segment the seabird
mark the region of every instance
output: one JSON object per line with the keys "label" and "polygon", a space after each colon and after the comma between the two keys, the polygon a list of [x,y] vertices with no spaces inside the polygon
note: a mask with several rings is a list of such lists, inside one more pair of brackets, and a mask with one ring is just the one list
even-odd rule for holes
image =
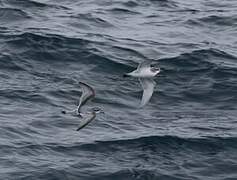
{"label": "seabird", "polygon": [[82,82],[79,82],[79,86],[81,87],[82,91],[82,92],[77,108],[73,110],[69,111],[67,111],[63,110],[62,113],[64,114],[73,113],[77,113],[75,114],[81,116],[81,109],[84,104],[95,97],[95,92],[93,88],[86,84]]}
{"label": "seabird", "polygon": [[79,86],[80,86],[82,90],[82,94],[80,98],[79,103],[76,109],[69,111],[62,111],[63,114],[74,113],[79,116],[83,118],[82,121],[77,129],[77,131],[78,131],[83,128],[87,125],[94,119],[95,119],[97,113],[103,112],[100,108],[96,107],[92,108],[88,111],[86,113],[82,113],[81,110],[81,109],[88,101],[93,99],[95,97],[95,93],[94,89],[90,86],[82,82],[79,82]]}
{"label": "seabird", "polygon": [[142,85],[143,91],[142,99],[139,106],[140,108],[146,105],[149,101],[153,93],[155,85],[156,85],[155,81],[152,79],[160,72],[160,68],[155,66],[151,64],[153,62],[151,61],[143,61],[138,65],[137,69],[129,73],[124,74],[123,78],[124,77],[134,77],[139,78],[140,84]]}

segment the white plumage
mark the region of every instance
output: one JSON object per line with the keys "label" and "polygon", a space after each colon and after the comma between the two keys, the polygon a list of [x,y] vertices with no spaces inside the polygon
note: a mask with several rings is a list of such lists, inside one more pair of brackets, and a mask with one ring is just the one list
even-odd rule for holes
{"label": "white plumage", "polygon": [[142,107],[146,105],[149,101],[153,93],[155,85],[156,85],[155,81],[153,80],[153,76],[154,77],[160,72],[160,68],[159,68],[152,66],[151,65],[151,61],[144,61],[138,65],[137,69],[131,72],[124,75],[124,77],[134,77],[139,78],[141,86],[142,86],[143,90],[142,101],[141,99],[140,106],[138,107]]}

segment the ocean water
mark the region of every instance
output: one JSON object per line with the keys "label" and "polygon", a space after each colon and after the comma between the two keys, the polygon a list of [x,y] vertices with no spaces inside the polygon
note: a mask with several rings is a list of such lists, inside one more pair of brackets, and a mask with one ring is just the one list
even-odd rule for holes
{"label": "ocean water", "polygon": [[[237,0],[82,0],[0,0],[0,179],[9,180],[129,180],[237,180],[237,33]],[[161,69],[160,76],[155,78],[157,85],[151,101],[142,109],[136,108],[141,98],[142,90],[138,80],[133,78],[123,79],[122,74],[136,69],[138,62],[153,59]],[[99,114],[93,122],[79,132],[75,131],[81,119],[74,116],[61,114],[61,110],[75,108],[81,93],[78,81],[86,82],[96,90],[96,97],[87,107],[101,107],[106,114]]]}

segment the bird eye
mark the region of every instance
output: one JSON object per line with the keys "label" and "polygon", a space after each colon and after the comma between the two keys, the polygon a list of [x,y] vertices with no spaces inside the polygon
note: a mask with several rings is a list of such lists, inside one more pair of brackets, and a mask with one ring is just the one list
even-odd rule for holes
{"label": "bird eye", "polygon": [[96,107],[94,107],[93,110],[96,111],[100,111],[100,108]]}

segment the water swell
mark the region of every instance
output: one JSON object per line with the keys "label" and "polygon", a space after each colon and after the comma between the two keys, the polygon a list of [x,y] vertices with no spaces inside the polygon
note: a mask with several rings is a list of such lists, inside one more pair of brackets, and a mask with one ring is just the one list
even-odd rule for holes
{"label": "water swell", "polygon": [[[147,58],[137,50],[119,46],[110,46],[111,51],[114,52],[114,56],[109,57],[106,51],[95,45],[91,46],[94,42],[78,38],[70,38],[57,35],[24,33],[17,35],[11,36],[11,38],[5,41],[11,49],[18,53],[14,58],[8,55],[2,55],[2,70],[10,69],[20,71],[25,71],[30,74],[53,79],[58,81],[62,80],[66,80],[72,76],[62,79],[61,75],[55,67],[52,70],[51,66],[56,66],[61,69],[60,65],[65,64],[70,68],[74,64],[78,66],[78,70],[84,70],[81,68],[88,64],[89,71],[98,75],[102,72],[112,78],[116,76],[122,76],[123,73],[128,72],[134,69],[130,66],[128,62],[124,63],[124,60],[119,58],[119,54],[123,52],[133,55],[141,59]],[[173,94],[176,90],[179,101],[184,102],[194,101],[210,105],[211,102],[213,108],[232,108],[237,98],[235,93],[236,89],[236,84],[231,82],[236,76],[236,67],[227,65],[230,63],[234,64],[236,57],[218,49],[211,48],[207,49],[195,50],[189,53],[185,53],[173,58],[165,58],[158,61],[163,71],[159,81],[162,84],[176,84],[178,88],[166,91],[161,90],[161,96],[168,98],[174,98]],[[49,69],[40,69],[44,71],[42,73],[38,68],[39,64],[45,64],[46,62]],[[228,106],[219,104],[222,101],[229,101]]]}
{"label": "water swell", "polygon": [[144,2],[146,1],[136,0],[134,1],[128,1],[123,3],[123,5],[124,5],[131,8],[139,6],[153,6],[165,8],[176,8],[178,7],[178,3],[174,1],[170,0],[151,0]]}
{"label": "water swell", "polygon": [[[196,76],[201,77],[206,75],[214,81],[218,79],[219,80],[226,80],[230,78],[234,78],[236,75],[236,70],[237,66],[230,66],[227,64],[231,64],[235,62],[236,58],[236,57],[219,50],[210,48],[212,49],[197,50],[190,53],[185,53],[180,55],[180,56],[173,58],[165,59],[161,59],[159,60],[162,65],[165,69],[165,74],[169,73],[172,77],[172,74],[177,75],[182,78],[184,76],[188,78],[188,79],[192,79],[196,77]],[[187,74],[193,75],[191,76],[187,76]]]}
{"label": "water swell", "polygon": [[[16,63],[16,62],[24,60],[25,61],[29,61],[29,66],[34,67],[34,65],[29,60],[33,61],[46,62],[73,62],[75,63],[79,61],[80,64],[84,63],[87,64],[98,64],[97,69],[102,65],[103,66],[111,67],[112,68],[118,66],[116,69],[122,69],[118,67],[120,66],[125,68],[128,66],[118,62],[114,59],[110,59],[104,56],[99,49],[90,46],[91,42],[87,40],[78,38],[70,38],[57,35],[45,35],[29,33],[25,33],[17,35],[11,36],[7,39],[8,35],[3,36],[6,38],[5,43],[7,43],[6,50],[14,50],[15,54],[17,51],[17,56],[19,60],[16,59],[9,55],[2,55],[2,60],[7,57],[11,59],[13,64],[15,64],[15,68],[18,69]],[[138,54],[138,52],[134,52]],[[107,68],[103,69],[106,70]]]}
{"label": "water swell", "polygon": [[0,8],[0,21],[4,23],[15,22],[22,20],[26,20],[31,18],[28,14],[28,13],[23,10],[18,9],[14,8]]}
{"label": "water swell", "polygon": [[129,9],[121,8],[113,8],[109,10],[112,14],[113,13],[120,15],[125,15],[123,14],[132,15],[136,15],[141,14],[139,12],[130,10]]}
{"label": "water swell", "polygon": [[[83,14],[71,15],[70,18],[70,24],[76,27],[81,27],[79,28],[85,27],[83,28],[90,30],[88,29],[93,29],[95,25],[98,29],[99,27],[104,28],[111,28],[115,26],[107,20],[106,20],[91,13],[88,14]],[[80,22],[77,21],[80,20]],[[74,21],[71,21],[72,20]]]}
{"label": "water swell", "polygon": [[22,8],[30,10],[34,9],[36,10],[49,8],[62,9],[69,9],[65,7],[65,6],[53,4],[40,2],[32,0],[13,0],[9,1],[3,0],[3,4],[6,5],[18,8]]}
{"label": "water swell", "polygon": [[54,48],[64,47],[70,45],[76,47],[84,47],[82,46],[88,43],[88,41],[87,40],[75,38],[71,38],[63,36],[52,34],[37,34],[29,32],[25,32],[25,33],[7,36],[6,34],[6,37],[9,37],[8,43],[15,45],[19,45],[18,47],[18,49],[20,45],[25,46],[31,47],[36,49],[40,47],[45,48],[49,47]]}
{"label": "water swell", "polygon": [[[6,155],[11,152],[14,152],[22,156],[32,157],[35,161],[37,158],[43,158],[40,154],[50,155],[51,154],[58,158],[50,162],[45,159],[37,165],[38,169],[34,173],[34,178],[37,179],[48,178],[49,174],[51,178],[63,179],[67,177],[76,178],[80,177],[86,179],[108,179],[112,178],[119,179],[152,179],[157,178],[184,179],[203,178],[206,174],[206,168],[210,166],[210,162],[217,158],[223,153],[231,152],[237,148],[236,138],[223,138],[219,137],[207,138],[183,138],[171,136],[152,136],[148,137],[142,137],[133,139],[129,139],[108,141],[101,141],[93,143],[79,144],[73,144],[44,143],[46,144],[34,143],[34,144],[25,142],[18,143],[13,146],[3,145],[1,151]],[[31,168],[31,173],[22,170],[18,170],[19,177],[26,179],[30,179],[33,177]],[[103,159],[104,163],[100,165],[85,160],[89,156],[98,160]],[[25,165],[25,167],[36,166],[35,162],[31,162],[24,160],[17,165]],[[229,163],[228,167],[231,169],[235,168],[234,161],[228,159]],[[189,176],[180,173],[180,168],[189,171]],[[103,164],[112,163],[109,167],[104,167]],[[219,163],[219,168],[222,168],[223,159]],[[194,157],[192,161],[188,160],[190,156]],[[71,161],[71,159],[77,159],[78,161]],[[194,164],[199,161],[199,166]],[[200,162],[199,158],[205,158]],[[158,162],[163,160],[167,163]],[[128,156],[130,159],[123,159]],[[7,165],[7,160],[3,160]],[[234,154],[233,159],[237,158]],[[125,163],[129,160],[129,164]],[[68,156],[65,158],[65,153]],[[115,164],[112,162],[118,162]],[[87,172],[86,174],[81,172]]]}
{"label": "water swell", "polygon": [[[237,58],[237,57],[236,57],[225,52],[217,49],[211,48],[207,49],[205,49],[195,50],[189,53],[185,53],[180,55],[180,56],[174,58],[170,58],[168,59],[172,64],[175,63],[174,65],[179,66],[177,65],[184,66],[188,66],[187,70],[193,71],[194,70],[189,68],[193,66],[198,67],[204,65],[201,63],[206,63],[205,66],[214,66],[221,65],[228,62],[225,62],[224,60],[235,61]],[[161,58],[161,61],[166,61],[166,59],[162,60]],[[222,60],[223,60],[223,61],[219,61]]]}
{"label": "water swell", "polygon": [[213,25],[219,27],[217,26],[221,27],[226,26],[232,27],[237,25],[236,23],[235,23],[237,19],[235,17],[231,16],[219,16],[213,15],[211,16],[203,17],[196,19],[192,19],[187,21],[188,24],[193,25],[209,26]]}
{"label": "water swell", "polygon": [[[35,155],[41,152],[50,153],[59,153],[64,154],[66,153],[71,156],[76,156],[85,153],[89,154],[94,153],[104,153],[108,154],[115,153],[125,153],[134,152],[134,155],[139,155],[141,151],[146,152],[150,152],[150,155],[156,155],[153,153],[175,153],[173,154],[189,152],[201,153],[205,154],[210,153],[216,154],[220,152],[236,150],[237,148],[237,139],[234,137],[218,137],[196,138],[184,138],[172,136],[152,136],[148,137],[143,137],[132,139],[128,139],[108,141],[98,141],[94,143],[86,143],[64,144],[63,142],[59,144],[57,143],[45,143],[43,144],[39,143],[25,142],[17,143],[6,145],[2,145],[2,152],[5,149],[9,149],[12,151],[19,151],[33,153],[32,155]],[[29,129],[27,131],[21,132],[23,130],[19,129],[5,128],[4,131],[10,131],[12,135],[17,136],[14,138],[19,138],[22,136],[26,136],[30,137],[31,132],[37,133],[37,131],[33,131]]]}
{"label": "water swell", "polygon": [[[237,139],[233,137],[217,137],[195,138],[184,138],[173,136],[151,136],[147,137],[142,137],[133,139],[129,139],[106,141],[98,141],[94,143],[80,143],[68,145],[67,144],[63,145],[54,144],[54,143],[38,145],[33,145],[34,146],[40,146],[44,147],[53,151],[62,153],[67,151],[69,154],[73,152],[77,153],[76,150],[88,152],[102,152],[106,153],[113,152],[117,152],[126,150],[133,151],[133,150],[138,151],[141,149],[144,151],[164,151],[169,152],[180,151],[186,151],[211,152],[217,152],[226,150],[230,149],[236,149]],[[23,149],[28,148],[30,149],[32,145],[25,145],[18,147]]]}
{"label": "water swell", "polygon": [[[236,66],[229,66],[228,63],[234,63],[237,58],[220,50],[214,49],[205,49],[203,50],[197,50],[190,53],[184,53],[177,57],[167,59],[163,59],[159,60],[161,65],[164,69],[163,75],[160,79],[159,83],[171,83],[172,87],[167,86],[167,90],[162,91],[162,95],[166,96],[168,98],[174,98],[173,94],[176,92],[174,96],[183,102],[194,101],[210,107],[217,108],[233,109],[235,103],[237,99],[235,92],[237,89],[236,83],[232,83],[236,76]],[[224,104],[224,105],[220,102],[227,102],[228,100],[228,105]],[[175,83],[176,88],[173,87]]]}
{"label": "water swell", "polygon": [[[42,62],[49,61],[53,61],[68,60],[75,61],[76,58],[72,58],[73,54],[76,56],[81,53],[82,55],[84,50],[88,43],[88,41],[81,39],[70,38],[54,35],[42,35],[30,33],[22,33],[24,34],[15,35],[10,37],[6,42],[8,46],[5,47],[7,52],[7,50],[14,51],[14,53],[17,53],[17,56],[25,60],[34,60]],[[28,63],[32,64],[32,62]]]}
{"label": "water swell", "polygon": [[[167,0],[79,1],[1,0],[0,5],[0,109],[0,174],[1,178],[11,180],[22,179],[76,179],[95,180],[104,179],[178,179],[183,180],[198,179],[236,179],[237,155],[236,124],[237,78],[236,33],[235,1],[193,1]],[[153,60],[161,69],[161,73],[154,79],[157,84],[151,99],[143,109],[135,109],[141,99],[142,89],[137,78],[122,78],[123,74],[134,70],[143,60]],[[93,107],[101,107],[106,114],[98,114],[93,122],[80,132],[75,131],[82,119],[76,116],[62,114],[60,110],[76,108],[81,92],[78,81],[86,82],[96,90],[96,98],[85,107],[85,111]]]}

